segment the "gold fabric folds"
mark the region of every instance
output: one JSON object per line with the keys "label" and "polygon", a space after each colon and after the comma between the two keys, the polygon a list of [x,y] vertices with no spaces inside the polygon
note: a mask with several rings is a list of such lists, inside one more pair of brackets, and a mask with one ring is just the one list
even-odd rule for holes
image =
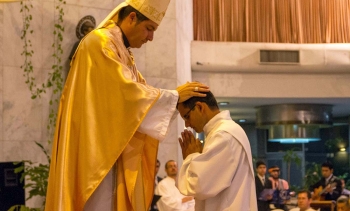
{"label": "gold fabric folds", "polygon": [[[146,211],[150,207],[150,203],[153,197],[155,172],[155,162],[157,154],[158,141],[138,132],[136,132],[118,160],[117,167],[117,185],[116,183],[117,191],[114,207],[119,211],[128,210]],[[142,166],[146,166],[149,168],[142,168]]]}
{"label": "gold fabric folds", "polygon": [[[153,195],[156,157],[158,145],[158,141],[138,132],[137,129],[147,113],[159,96],[160,90],[147,85],[135,66],[132,57],[123,44],[121,31],[112,21],[107,27],[94,30],[82,40],[72,61],[70,70],[61,99],[58,113],[56,130],[53,145],[46,205],[45,210],[50,211],[82,211],[86,202],[115,163],[117,162],[117,197],[124,200],[117,203],[119,210],[139,210],[136,206],[148,207]],[[142,197],[141,205],[135,202]]]}

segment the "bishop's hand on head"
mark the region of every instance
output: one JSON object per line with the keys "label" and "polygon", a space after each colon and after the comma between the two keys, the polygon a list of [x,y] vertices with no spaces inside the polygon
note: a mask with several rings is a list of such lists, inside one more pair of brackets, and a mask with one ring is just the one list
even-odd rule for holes
{"label": "bishop's hand on head", "polygon": [[210,92],[209,87],[199,82],[188,82],[190,83],[186,83],[176,88],[176,89],[179,94],[179,98],[178,103],[181,103],[187,100],[192,97],[204,97],[207,95],[202,93],[205,92]]}

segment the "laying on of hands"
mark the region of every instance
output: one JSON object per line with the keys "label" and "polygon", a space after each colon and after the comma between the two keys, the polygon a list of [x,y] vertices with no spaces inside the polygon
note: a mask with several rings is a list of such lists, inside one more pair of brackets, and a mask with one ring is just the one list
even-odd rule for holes
{"label": "laying on of hands", "polygon": [[187,83],[182,85],[176,88],[176,89],[179,94],[179,98],[178,103],[181,103],[192,97],[204,97],[207,95],[202,93],[203,92],[210,92],[209,87],[201,83],[197,82],[189,82]]}

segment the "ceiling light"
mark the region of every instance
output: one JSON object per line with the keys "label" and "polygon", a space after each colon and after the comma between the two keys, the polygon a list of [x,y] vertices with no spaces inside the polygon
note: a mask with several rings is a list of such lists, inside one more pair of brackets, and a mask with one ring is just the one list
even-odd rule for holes
{"label": "ceiling light", "polygon": [[246,119],[239,119],[238,122],[242,123],[246,122]]}
{"label": "ceiling light", "polygon": [[291,144],[304,143],[308,143],[314,141],[318,141],[321,139],[317,138],[283,138],[279,139],[269,139],[270,142],[277,142],[285,144]]}
{"label": "ceiling light", "polygon": [[342,147],[343,148],[340,148],[341,153],[342,152],[346,151],[346,148]]}
{"label": "ceiling light", "polygon": [[319,130],[320,128],[331,127],[332,123],[332,105],[316,104],[276,104],[278,105],[257,106],[257,116],[256,127],[262,129],[268,129],[269,137],[269,141],[284,143],[308,143],[311,141],[316,141],[320,140]]}
{"label": "ceiling light", "polygon": [[225,105],[229,105],[229,102],[220,102],[217,104],[222,106]]}

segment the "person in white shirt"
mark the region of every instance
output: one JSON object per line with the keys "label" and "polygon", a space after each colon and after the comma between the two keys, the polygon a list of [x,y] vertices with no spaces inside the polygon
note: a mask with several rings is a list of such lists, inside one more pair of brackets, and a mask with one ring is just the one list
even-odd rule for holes
{"label": "person in white shirt", "polygon": [[305,190],[300,190],[297,195],[297,199],[298,207],[296,208],[291,209],[290,211],[316,211],[310,207],[310,204],[312,200],[311,197],[311,193],[309,191]]}
{"label": "person in white shirt", "polygon": [[182,103],[179,103],[177,107],[181,116],[185,121],[186,127],[191,127],[198,133],[204,132],[206,137],[204,147],[198,139],[196,139],[190,131],[186,130],[181,134],[179,141],[182,151],[184,161],[178,176],[178,188],[182,194],[187,195],[194,196],[196,204],[195,211],[257,211],[257,204],[254,173],[250,144],[246,134],[242,128],[230,118],[230,111],[220,111],[215,98],[211,92],[208,92],[206,97],[201,98],[193,97]]}
{"label": "person in white shirt", "polygon": [[167,177],[161,180],[158,184],[156,190],[156,194],[161,196],[157,204],[159,211],[194,211],[195,202],[192,196],[183,196],[175,185],[175,181],[178,171],[177,163],[173,160],[169,160],[165,165],[165,170],[167,174]]}

